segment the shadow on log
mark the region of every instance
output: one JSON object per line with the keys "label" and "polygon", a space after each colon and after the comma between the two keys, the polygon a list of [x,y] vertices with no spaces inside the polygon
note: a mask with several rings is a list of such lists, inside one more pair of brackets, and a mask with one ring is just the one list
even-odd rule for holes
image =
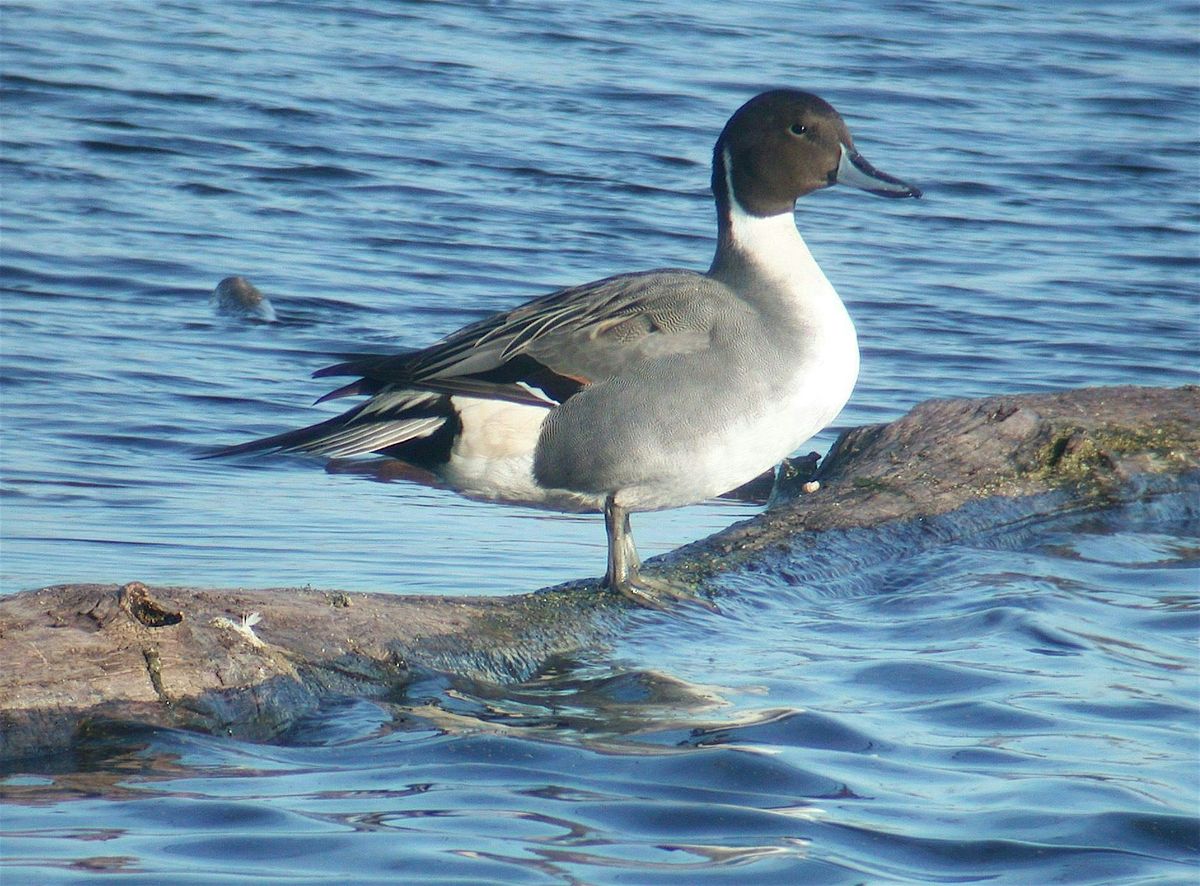
{"label": "shadow on log", "polygon": [[[436,671],[493,681],[523,680],[550,658],[601,642],[617,630],[631,612],[621,598],[584,580],[530,594],[491,598],[355,594],[288,588],[248,591],[146,586],[136,581],[120,586],[92,584],[61,585],[0,598],[0,758],[9,760],[64,751],[96,725],[113,720],[185,728],[261,740],[277,735],[331,696],[397,697],[416,673]],[[1066,509],[1101,508],[1164,491],[1200,488],[1200,387],[1169,389],[1127,387],[922,403],[898,422],[850,430],[839,439],[818,470],[819,492],[792,498],[777,489],[771,507],[757,517],[650,562],[662,573],[699,582],[773,558],[802,559],[812,577],[865,555],[878,560]],[[686,606],[676,614],[648,617],[689,618]]]}

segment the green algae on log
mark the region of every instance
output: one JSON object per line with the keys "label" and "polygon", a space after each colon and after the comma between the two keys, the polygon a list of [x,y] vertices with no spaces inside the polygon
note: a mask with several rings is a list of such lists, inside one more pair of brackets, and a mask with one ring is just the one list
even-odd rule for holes
{"label": "green algae on log", "polygon": [[[59,585],[0,598],[0,758],[9,760],[63,751],[107,721],[178,727],[263,741],[279,734],[327,699],[341,697],[396,698],[416,673],[433,671],[498,682],[527,678],[549,659],[610,639],[631,611],[620,596],[599,591],[596,580],[583,580],[534,593],[490,598],[365,594],[306,589],[232,590],[88,584]],[[871,555],[836,541],[850,531],[870,530],[874,557],[903,556],[915,537],[929,543],[1010,525],[1051,508],[1098,508],[1135,499],[1151,489],[1195,489],[1200,477],[1200,387],[1175,389],[1124,387],[925,402],[894,423],[857,428],[842,435],[817,471],[818,492],[794,497],[778,488],[770,507],[760,515],[650,562],[650,569],[699,582],[800,550],[818,551],[827,559]],[[650,618],[689,618],[687,606]]]}

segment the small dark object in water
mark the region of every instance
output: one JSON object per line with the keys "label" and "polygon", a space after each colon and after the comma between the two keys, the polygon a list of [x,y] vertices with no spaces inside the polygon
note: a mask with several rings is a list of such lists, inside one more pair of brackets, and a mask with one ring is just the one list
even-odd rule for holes
{"label": "small dark object in water", "polygon": [[211,297],[211,304],[218,313],[229,316],[238,316],[257,319],[267,322],[275,322],[278,318],[269,300],[252,284],[242,276],[229,276],[220,281]]}

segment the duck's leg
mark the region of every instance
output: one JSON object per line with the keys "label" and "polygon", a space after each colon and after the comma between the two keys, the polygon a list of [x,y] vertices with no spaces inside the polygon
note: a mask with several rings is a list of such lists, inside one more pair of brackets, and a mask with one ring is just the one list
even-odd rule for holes
{"label": "duck's leg", "polygon": [[628,591],[631,577],[638,576],[641,564],[633,541],[628,511],[616,503],[614,494],[606,498],[604,512],[608,545],[608,565],[604,583],[632,599],[643,602]]}
{"label": "duck's leg", "polygon": [[635,575],[639,574],[642,563],[634,542],[632,532],[629,512],[626,510],[624,514],[621,536],[625,546],[627,563],[630,571]]}
{"label": "duck's leg", "polygon": [[663,579],[649,578],[640,574],[641,563],[633,541],[628,510],[615,502],[615,495],[609,495],[606,499],[604,512],[608,542],[608,567],[604,583],[639,605],[662,610],[667,609],[670,601],[675,600],[693,602],[711,608],[716,608],[685,588]]}

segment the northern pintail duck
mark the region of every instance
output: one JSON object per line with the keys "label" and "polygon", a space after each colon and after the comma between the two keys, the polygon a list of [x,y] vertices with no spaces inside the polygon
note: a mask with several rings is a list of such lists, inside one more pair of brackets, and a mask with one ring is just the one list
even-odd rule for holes
{"label": "northern pintail duck", "polygon": [[859,355],[854,323],[794,226],[796,198],[840,182],[886,197],[920,197],[918,189],[875,169],[860,156],[839,113],[815,94],[779,89],[753,97],[730,118],[715,145],[712,178],[719,230],[715,256],[707,273],[670,269],[623,274],[554,292],[467,326],[426,348],[387,355],[363,355],[318,371],[314,376],[352,376],[356,379],[320,399],[365,395],[368,400],[330,420],[222,450],[216,456],[263,450],[304,451],[333,458],[379,453],[424,470],[465,496],[576,512],[603,511],[609,543],[605,584],[638,603],[655,607],[690,594],[673,584],[641,574],[628,514],[683,506],[725,493],[771,468],[831,422],[847,402],[858,375]]}

